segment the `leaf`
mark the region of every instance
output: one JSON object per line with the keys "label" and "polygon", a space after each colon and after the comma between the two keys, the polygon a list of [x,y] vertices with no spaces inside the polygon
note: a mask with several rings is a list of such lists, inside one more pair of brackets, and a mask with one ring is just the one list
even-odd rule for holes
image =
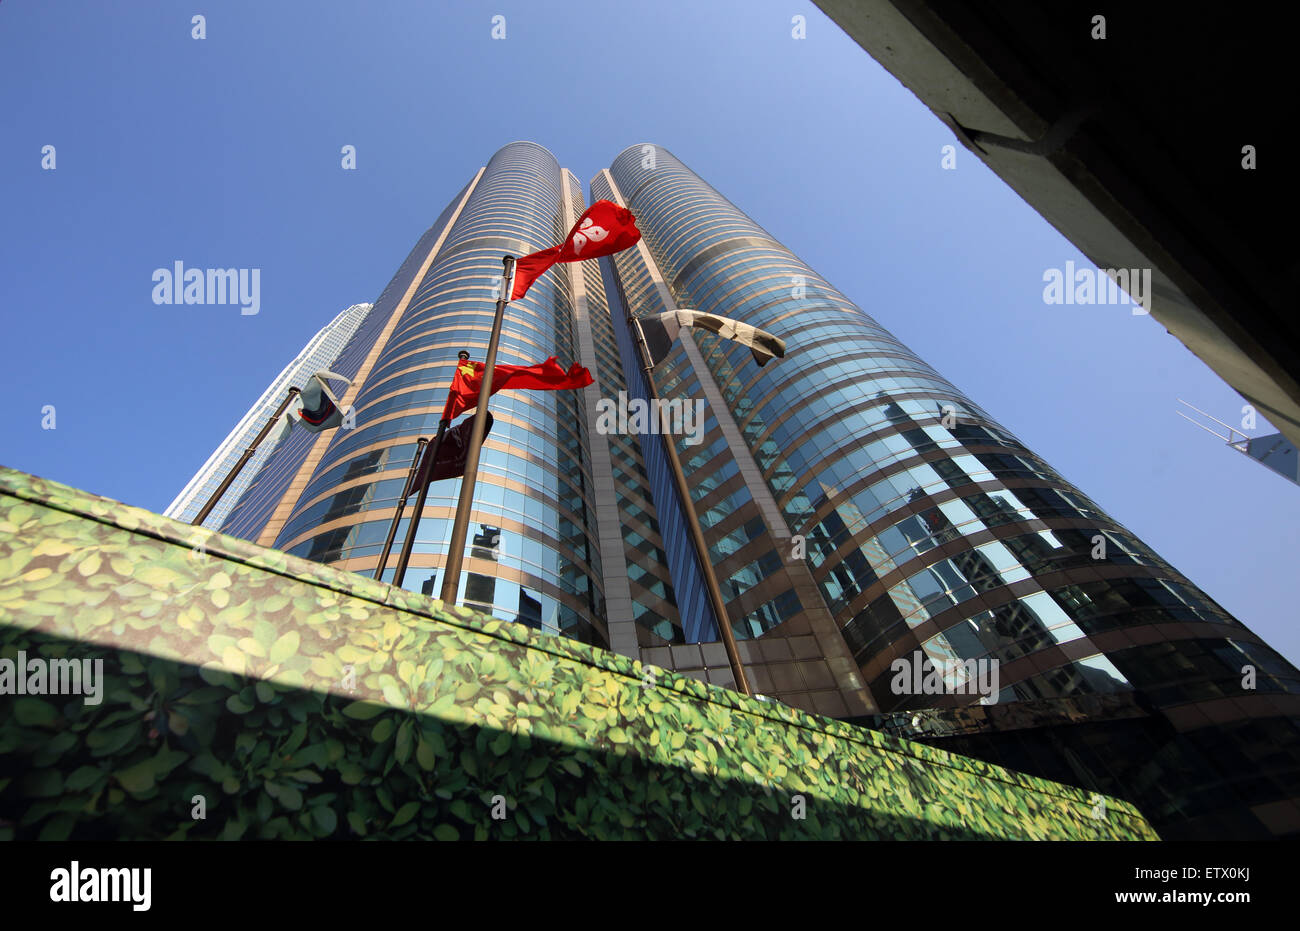
{"label": "leaf", "polygon": [[63,841],[68,838],[76,824],[76,817],[68,813],[61,813],[48,820],[36,839],[40,841]]}
{"label": "leaf", "polygon": [[398,827],[410,821],[417,814],[421,804],[417,801],[413,801],[405,804],[399,808],[389,825],[390,828]]}
{"label": "leaf", "polygon": [[219,760],[212,753],[208,752],[195,757],[189,766],[192,770],[216,780],[224,778],[228,773],[228,764]]}
{"label": "leaf", "polygon": [[81,766],[66,779],[65,790],[70,791],[80,791],[88,788],[101,778],[103,772],[95,766]]}
{"label": "leaf", "polygon": [[342,709],[342,713],[347,717],[357,720],[368,720],[391,709],[387,706],[379,703],[364,701],[355,701]]}
{"label": "leaf", "polygon": [[121,727],[110,730],[91,730],[86,739],[87,745],[91,750],[92,756],[101,757],[115,754],[140,734],[139,724],[132,723]]}
{"label": "leaf", "polygon": [[181,576],[173,569],[159,565],[149,565],[137,569],[134,574],[134,579],[147,585],[155,587],[162,587],[169,586],[180,580]]}
{"label": "leaf", "polygon": [[58,770],[48,769],[30,773],[23,780],[22,789],[28,794],[37,798],[47,798],[60,795],[64,787],[63,778]]}
{"label": "leaf", "polygon": [[158,778],[164,777],[182,763],[190,759],[190,754],[181,750],[171,750],[164,746],[159,751],[154,758],[155,773]]}
{"label": "leaf", "polygon": [[371,739],[378,743],[382,743],[388,740],[392,735],[396,727],[392,718],[388,717],[376,723],[371,732]]}
{"label": "leaf", "polygon": [[391,682],[384,685],[383,690],[384,699],[391,705],[398,707],[406,707],[408,703],[404,694],[401,686],[394,682]]}
{"label": "leaf", "polygon": [[254,622],[253,629],[253,635],[256,641],[269,651],[277,639],[277,631],[274,625],[265,620],[260,619]]}
{"label": "leaf", "polygon": [[411,720],[406,720],[399,729],[395,747],[394,756],[398,763],[403,765],[409,760],[412,749],[412,743],[413,725]]}
{"label": "leaf", "polygon": [[254,706],[246,701],[238,695],[232,695],[227,698],[225,704],[227,709],[236,714],[245,714],[253,710]]}
{"label": "leaf", "polygon": [[240,649],[237,645],[230,645],[221,653],[221,662],[227,669],[240,674],[244,671],[246,664],[245,654]]}
{"label": "leaf", "polygon": [[40,751],[41,757],[47,757],[52,761],[78,743],[78,735],[68,730],[64,730],[51,739],[45,742]]}
{"label": "leaf", "polygon": [[454,826],[443,824],[434,829],[433,835],[437,840],[447,842],[454,842],[459,840],[459,833]]}
{"label": "leaf", "polygon": [[325,836],[331,835],[336,831],[338,824],[337,815],[332,808],[325,806],[319,806],[311,810],[312,818],[321,834]]}
{"label": "leaf", "polygon": [[50,703],[40,699],[29,697],[23,697],[15,700],[13,704],[13,711],[15,719],[20,725],[27,726],[47,727],[52,726],[59,720],[58,710]]}
{"label": "leaf", "polygon": [[292,630],[280,637],[271,648],[269,658],[271,664],[281,664],[297,653],[300,645],[300,635],[297,630]]}
{"label": "leaf", "polygon": [[179,736],[183,736],[189,731],[189,719],[180,713],[172,711],[168,715],[168,730]]}
{"label": "leaf", "polygon": [[142,794],[154,788],[155,782],[155,760],[148,759],[126,769],[116,772],[114,776],[122,787],[133,794]]}
{"label": "leaf", "polygon": [[227,822],[220,838],[224,840],[239,840],[248,828],[248,823],[241,819],[233,819]]}
{"label": "leaf", "polygon": [[199,673],[202,679],[212,686],[223,686],[222,694],[235,683],[235,677],[225,670],[216,666],[205,665],[200,668]]}
{"label": "leaf", "polygon": [[213,634],[208,637],[206,642],[209,649],[216,655],[221,656],[228,648],[237,646],[237,638],[221,634]]}
{"label": "leaf", "polygon": [[431,743],[423,738],[419,739],[416,751],[416,759],[420,767],[426,771],[430,771],[434,770],[436,762],[436,757]]}
{"label": "leaf", "polygon": [[456,696],[453,692],[440,696],[425,713],[427,715],[437,717],[446,715],[446,713],[456,706]]}
{"label": "leaf", "polygon": [[525,769],[525,778],[532,779],[540,775],[547,769],[548,761],[545,757],[536,757],[528,763]]}
{"label": "leaf", "polygon": [[477,759],[473,751],[467,749],[462,752],[460,759],[461,765],[465,772],[472,778],[476,778],[478,774],[478,766]]}

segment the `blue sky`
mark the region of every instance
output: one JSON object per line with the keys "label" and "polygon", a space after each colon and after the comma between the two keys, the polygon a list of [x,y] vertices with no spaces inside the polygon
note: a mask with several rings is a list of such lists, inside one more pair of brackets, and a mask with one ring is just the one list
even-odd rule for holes
{"label": "blue sky", "polygon": [[[1108,511],[1291,660],[1300,660],[1290,583],[1300,514],[1300,490],[1174,415],[1179,396],[1233,424],[1245,402],[1156,322],[1123,306],[1048,306],[1042,300],[1043,272],[1085,258],[971,155],[958,148],[956,171],[941,169],[941,148],[956,141],[928,110],[808,2],[414,2],[38,2],[0,2],[0,242],[6,402],[0,409],[0,463],[156,511],[164,508],[267,384],[314,331],[351,303],[375,299],[423,230],[496,148],[519,138],[540,142],[585,182],[627,145],[651,141],[669,149],[836,285]],[[236,306],[153,305],[152,271],[179,260],[187,266],[261,268],[261,312],[245,317]],[[343,145],[357,147],[357,171],[341,170]],[[43,405],[56,407],[57,429],[41,429]],[[40,168],[44,145],[56,146],[56,170]],[[195,13],[206,16],[206,40],[190,37]],[[790,37],[795,14],[807,18],[807,39]],[[496,14],[506,16],[506,40],[490,38]]]}

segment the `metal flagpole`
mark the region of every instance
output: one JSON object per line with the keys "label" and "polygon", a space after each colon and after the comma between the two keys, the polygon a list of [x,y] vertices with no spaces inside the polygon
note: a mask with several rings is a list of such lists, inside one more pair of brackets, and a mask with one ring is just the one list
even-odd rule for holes
{"label": "metal flagpole", "polygon": [[486,421],[480,414],[486,410],[490,396],[496,357],[503,323],[505,307],[509,303],[514,276],[515,258],[508,255],[503,257],[503,291],[497,303],[471,435],[462,485],[445,567],[441,598],[444,603],[453,606],[456,602],[475,484]]}
{"label": "metal flagpole", "polygon": [[419,522],[422,516],[427,494],[430,477],[437,454],[450,423],[447,418],[440,421],[438,431],[431,447],[423,458],[415,481],[419,491],[395,572],[392,584],[398,587],[402,585],[409,562]]}
{"label": "metal flagpole", "polygon": [[417,447],[411,464],[403,491],[398,501],[394,517],[391,523],[373,578],[382,581],[382,575],[387,565],[398,526],[403,515],[406,503],[413,487],[416,473],[422,463],[421,455],[429,441],[427,437],[420,437],[417,441]]}
{"label": "metal flagpole", "polygon": [[290,402],[301,390],[296,387],[289,387],[285,398],[245,451],[214,493],[192,521],[190,525],[199,525],[204,521],[253,455],[257,448],[287,409]]}
{"label": "metal flagpole", "polygon": [[[740,658],[720,587],[709,557],[707,545],[669,428],[666,413],[660,408],[662,444],[667,454],[677,491],[688,525],[713,612],[718,624],[721,638],[729,660],[738,691],[745,695],[753,694]],[[643,332],[637,320],[629,315],[628,322],[635,336],[641,357],[649,395],[652,402],[658,397],[653,375],[653,365]]]}

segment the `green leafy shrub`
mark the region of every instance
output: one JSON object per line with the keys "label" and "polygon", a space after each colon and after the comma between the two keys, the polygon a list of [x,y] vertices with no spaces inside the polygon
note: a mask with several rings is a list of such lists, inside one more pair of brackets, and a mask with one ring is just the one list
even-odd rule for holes
{"label": "green leafy shrub", "polygon": [[[437,601],[9,471],[0,469],[0,657],[102,660],[105,686],[99,705],[68,695],[0,695],[0,811],[0,839],[287,838],[480,839],[495,838],[1154,839],[1151,828],[1128,804],[1108,798],[1106,818],[1093,818],[1091,800],[1081,791],[658,671],[648,686],[640,662],[443,605]],[[200,796],[207,817],[193,817]]]}

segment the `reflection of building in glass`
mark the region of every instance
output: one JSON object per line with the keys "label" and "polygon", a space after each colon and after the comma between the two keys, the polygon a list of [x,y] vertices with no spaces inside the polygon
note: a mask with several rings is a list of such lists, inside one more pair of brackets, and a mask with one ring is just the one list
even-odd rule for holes
{"label": "reflection of building in glass", "polygon": [[[465,587],[464,605],[490,614],[494,612],[496,576],[479,572],[470,572]],[[471,558],[496,562],[500,542],[501,528],[482,524],[479,531],[471,538]],[[519,591],[521,602],[524,597],[522,586]],[[540,604],[537,613],[540,615]]]}
{"label": "reflection of building in glass", "polygon": [[473,536],[471,554],[474,558],[487,559],[496,561],[500,540],[501,532],[500,528],[482,524],[478,533]]}
{"label": "reflection of building in glass", "polygon": [[541,629],[542,616],[541,612],[542,606],[540,600],[521,586],[519,594],[519,604],[517,620],[525,625],[535,629]]}
{"label": "reflection of building in glass", "polygon": [[[322,369],[328,370],[367,315],[373,305],[357,304],[346,309],[313,337],[295,359],[286,366],[164,512],[166,516],[188,522],[193,520],[283,400],[289,387],[302,387],[310,375]],[[202,526],[218,529],[274,448],[274,439],[268,438],[261,445],[204,521]]]}
{"label": "reflection of building in glass", "polygon": [[[716,684],[732,683],[657,437],[605,435],[595,429],[596,399],[647,395],[624,318],[682,306],[745,320],[788,341],[787,357],[759,369],[746,348],[687,330],[653,376],[663,398],[706,401],[701,444],[676,442],[743,657],[757,691],[793,706],[931,740],[1134,800],[1166,836],[1253,837],[1300,832],[1300,673],[1104,512],[753,221],[662,148],[636,145],[593,179],[590,195],[629,205],[645,238],[609,260],[557,266],[507,311],[500,361],[530,364],[551,355],[588,367],[597,383],[583,392],[502,392],[491,401],[496,424],[485,445],[460,600],[480,611],[600,645]],[[333,368],[356,382],[343,401],[356,407],[356,429],[288,439],[269,459],[222,529],[341,568],[372,574],[418,436],[434,434],[458,349],[483,357],[504,253],[522,255],[556,244],[586,206],[578,181],[538,145],[515,142],[496,153],[422,238]],[[460,484],[433,485],[405,585],[434,594]],[[919,653],[944,670],[953,695],[894,693],[890,663]],[[998,695],[956,694],[961,663],[997,662]],[[1242,689],[1243,666],[1257,670],[1253,689]]]}

